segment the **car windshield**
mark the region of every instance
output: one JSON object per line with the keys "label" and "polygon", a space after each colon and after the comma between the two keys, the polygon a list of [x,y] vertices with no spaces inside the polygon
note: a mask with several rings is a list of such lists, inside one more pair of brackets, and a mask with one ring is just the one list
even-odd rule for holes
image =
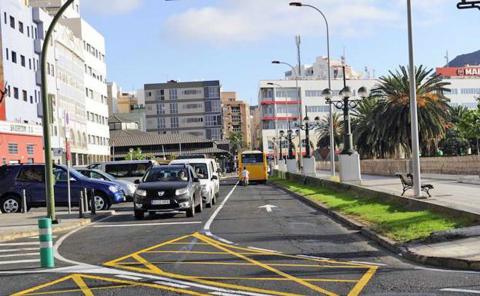
{"label": "car windshield", "polygon": [[199,179],[208,179],[208,172],[207,165],[203,163],[190,163],[190,164],[194,169]]}
{"label": "car windshield", "polygon": [[148,183],[149,182],[186,182],[189,180],[187,168],[183,167],[157,167],[159,168],[154,168],[150,170],[144,178],[144,182]]}

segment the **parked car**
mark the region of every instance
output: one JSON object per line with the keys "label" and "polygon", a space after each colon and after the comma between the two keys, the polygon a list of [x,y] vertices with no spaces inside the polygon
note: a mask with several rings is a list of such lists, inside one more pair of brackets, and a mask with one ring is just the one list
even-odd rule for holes
{"label": "parked car", "polygon": [[129,160],[125,161],[120,161],[97,163],[87,166],[88,169],[97,169],[105,172],[113,176],[117,179],[130,181],[132,182],[138,179],[143,177],[148,169],[152,166],[159,164],[154,160]]}
{"label": "parked car", "polygon": [[192,167],[188,165],[166,165],[164,166],[157,166],[150,168],[144,177],[140,180],[136,180],[138,187],[134,196],[134,214],[136,219],[142,219],[146,212],[152,213],[161,212],[186,212],[187,217],[193,217],[197,211],[200,212],[204,209],[201,194],[201,187],[200,182]]}
{"label": "parked car", "polygon": [[136,189],[136,185],[132,182],[124,180],[120,180],[109,174],[100,170],[95,169],[77,168],[76,166],[75,170],[87,177],[91,179],[101,180],[108,181],[115,183],[121,187],[126,197],[127,201],[133,201],[133,196]]}
{"label": "parked car", "polygon": [[219,175],[217,171],[218,169],[215,160],[211,159],[184,159],[182,160],[175,160],[170,163],[172,165],[187,164],[192,166],[200,181],[202,188],[202,197],[206,207],[210,208],[215,204],[217,199],[219,195]]}
{"label": "parked car", "polygon": [[[0,210],[4,213],[16,213],[21,212],[23,194],[23,190],[25,190],[28,208],[42,206],[46,206],[45,181],[45,165],[19,165],[5,166],[5,165],[0,168]],[[107,181],[89,179],[73,169],[70,169],[70,176],[71,198],[72,205],[79,205],[80,193],[86,188],[90,194],[93,189],[94,194],[96,210],[104,210],[109,209],[112,204],[120,203],[126,200],[123,192],[117,184]],[[54,166],[55,188],[55,203],[58,205],[68,205],[67,184],[67,168],[63,166]]]}

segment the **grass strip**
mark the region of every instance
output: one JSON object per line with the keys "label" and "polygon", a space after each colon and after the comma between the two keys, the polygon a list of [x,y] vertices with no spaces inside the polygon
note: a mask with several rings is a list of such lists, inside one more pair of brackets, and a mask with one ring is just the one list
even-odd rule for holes
{"label": "grass strip", "polygon": [[300,195],[321,203],[330,209],[351,217],[360,222],[364,223],[370,228],[378,233],[396,241],[403,243],[413,240],[422,239],[428,237],[432,232],[441,231],[470,226],[473,224],[473,220],[463,217],[454,217],[440,214],[427,210],[421,210],[417,211],[408,209],[400,202],[391,201],[365,196],[356,196],[347,192],[337,192],[324,188],[308,185],[300,184],[294,181],[281,179],[274,176],[270,181]]}

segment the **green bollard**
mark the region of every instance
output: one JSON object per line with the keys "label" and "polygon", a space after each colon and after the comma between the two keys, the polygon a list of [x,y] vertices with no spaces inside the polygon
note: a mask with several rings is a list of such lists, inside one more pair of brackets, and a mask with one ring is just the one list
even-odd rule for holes
{"label": "green bollard", "polygon": [[40,247],[41,267],[44,268],[55,268],[54,256],[52,232],[52,222],[50,218],[42,218],[38,220],[39,232]]}

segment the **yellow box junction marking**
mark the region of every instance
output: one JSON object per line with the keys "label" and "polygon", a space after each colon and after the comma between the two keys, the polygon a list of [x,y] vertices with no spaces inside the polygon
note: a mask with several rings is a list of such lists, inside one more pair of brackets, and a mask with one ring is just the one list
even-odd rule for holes
{"label": "yellow box junction marking", "polygon": [[[291,293],[239,285],[223,282],[229,280],[264,281],[278,281],[295,283],[314,292],[318,295],[326,295],[333,296],[337,294],[312,283],[332,282],[350,284],[354,284],[353,288],[349,291],[348,296],[358,296],[377,271],[378,266],[348,262],[341,262],[333,260],[312,258],[246,248],[223,243],[199,233],[195,233],[170,240],[105,263],[106,266],[143,273],[148,273],[178,279],[186,280],[213,286],[238,290],[284,296],[295,296],[300,294]],[[256,266],[279,276],[277,277],[243,277],[213,276],[209,277],[172,273],[161,269],[158,265],[180,264],[213,265]],[[278,267],[285,267],[328,268],[336,268],[360,270],[366,270],[360,279],[350,280],[342,279],[306,278],[294,276],[277,268]],[[206,262],[182,260],[176,261],[147,261],[143,254],[181,254],[228,255],[244,262],[230,262],[214,261]],[[287,258],[304,261],[311,264],[287,264],[277,263],[267,264],[254,258],[258,256],[267,256]],[[173,246],[193,245],[185,240],[195,240],[195,245],[208,246],[216,251],[203,251],[171,250]],[[168,246],[170,250],[159,250]]]}
{"label": "yellow box junction marking", "polygon": [[[143,282],[139,282],[105,277],[80,274],[73,274],[50,282],[45,283],[23,291],[11,295],[14,296],[23,296],[46,295],[63,295],[67,293],[80,293],[86,296],[94,296],[94,292],[103,290],[127,288],[143,287],[174,292],[181,294],[199,296],[209,296],[209,294],[205,294],[180,288],[176,288],[162,285]],[[71,281],[78,287],[71,289],[65,289],[47,290],[45,289],[50,288],[63,283]],[[97,287],[90,285],[90,288],[84,280],[91,280],[110,283],[110,285]]]}

